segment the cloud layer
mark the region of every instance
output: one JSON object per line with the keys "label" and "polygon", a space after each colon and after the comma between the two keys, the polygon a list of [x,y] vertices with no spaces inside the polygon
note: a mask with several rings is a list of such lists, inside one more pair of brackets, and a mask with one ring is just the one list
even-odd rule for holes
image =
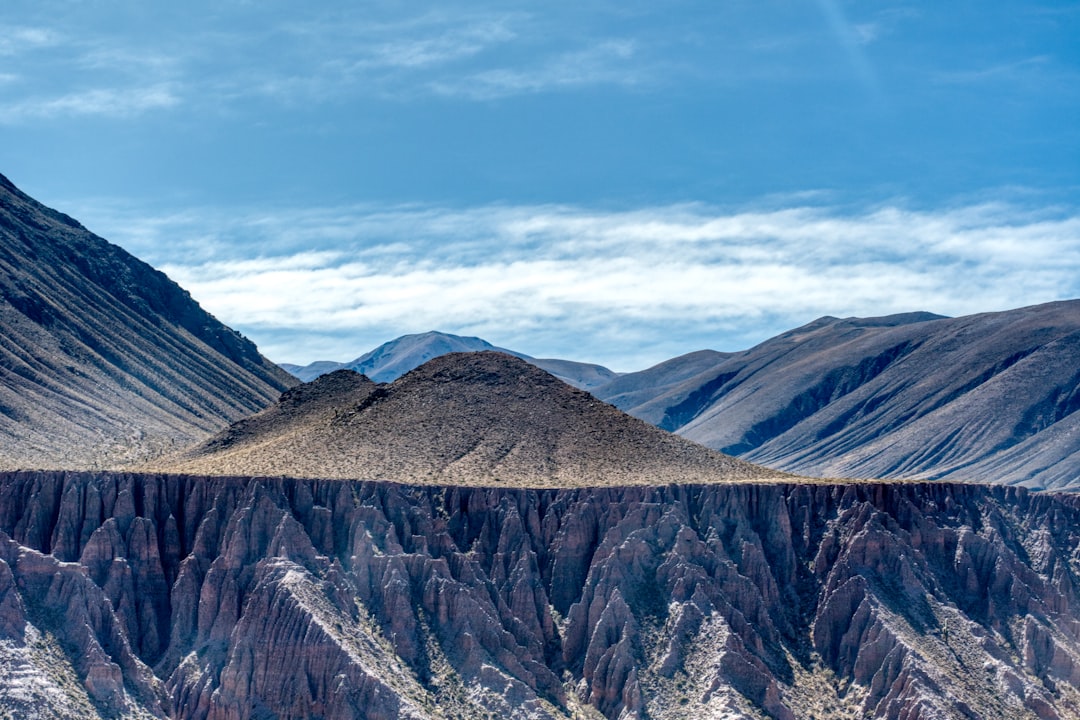
{"label": "cloud layer", "polygon": [[455,8],[404,11],[368,8],[358,11],[344,4],[323,11],[280,13],[237,6],[223,13],[191,13],[156,23],[149,33],[153,42],[127,27],[117,30],[105,23],[78,24],[78,19],[43,10],[36,25],[0,26],[0,57],[19,72],[0,75],[0,85],[11,85],[6,97],[0,94],[0,124],[14,125],[59,117],[100,116],[124,118],[181,106],[206,112],[238,111],[252,101],[267,100],[290,108],[311,103],[337,105],[359,98],[404,100],[431,97],[483,100],[598,85],[636,86],[646,74],[646,62],[633,41],[590,31],[571,38],[549,31],[542,20],[527,13]]}
{"label": "cloud layer", "polygon": [[347,360],[396,335],[433,329],[473,334],[528,353],[598,362],[629,371],[693,349],[737,350],[822,315],[875,315],[921,310],[953,315],[1004,309],[1080,295],[1080,215],[1052,210],[1034,211],[1003,203],[983,203],[930,212],[893,204],[858,213],[812,205],[734,211],[697,204],[614,212],[563,206],[490,206],[463,210],[412,206],[388,211],[359,206],[230,214],[207,209],[145,221],[110,210],[105,234],[166,271],[220,319],[251,336],[270,357],[280,361]]}

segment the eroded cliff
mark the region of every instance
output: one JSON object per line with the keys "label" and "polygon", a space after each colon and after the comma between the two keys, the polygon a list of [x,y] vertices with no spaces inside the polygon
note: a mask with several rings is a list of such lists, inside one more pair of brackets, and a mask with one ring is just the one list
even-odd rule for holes
{"label": "eroded cliff", "polygon": [[558,490],[422,487],[386,483],[123,474],[13,473],[0,476],[0,663],[10,681],[0,683],[0,707],[16,714],[35,706],[46,716],[151,716],[206,719],[281,717],[364,718],[600,718],[1061,718],[1080,717],[1080,616],[1077,594],[1080,511],[1074,498],[1000,487],[940,484],[683,486]]}

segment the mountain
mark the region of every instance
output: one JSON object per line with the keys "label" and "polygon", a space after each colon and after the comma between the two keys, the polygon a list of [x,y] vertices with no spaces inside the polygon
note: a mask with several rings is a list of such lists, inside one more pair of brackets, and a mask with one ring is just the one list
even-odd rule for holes
{"label": "mountain", "polygon": [[320,376],[334,371],[343,368],[344,364],[331,361],[317,361],[304,366],[287,363],[278,363],[280,367],[298,379],[303,382],[309,382]]}
{"label": "mountain", "polygon": [[510,350],[497,347],[478,337],[465,337],[433,331],[427,333],[406,335],[388,342],[350,362],[318,361],[305,366],[282,364],[284,368],[305,383],[336,369],[349,369],[365,375],[377,382],[391,382],[407,372],[438,356],[454,352],[498,351],[521,358],[579,389],[590,389],[603,385],[619,375],[599,365],[558,359],[538,359]]}
{"label": "mountain", "polygon": [[710,366],[676,384],[665,381],[664,365],[641,373],[631,373],[593,392],[627,412],[710,447],[767,466],[812,476],[953,479],[1064,487],[1080,484],[1080,356],[1080,301],[1075,300],[951,319],[917,313],[881,318],[823,318],[743,352],[703,359]]}
{"label": "mountain", "polygon": [[658,424],[663,416],[648,412],[651,402],[657,398],[665,398],[682,384],[710,371],[730,357],[732,353],[723,353],[711,350],[702,350],[676,357],[642,371],[624,374],[590,391],[598,397],[618,407],[631,410],[633,414]]}
{"label": "mountain", "polygon": [[1080,718],[1080,503],[1074,495],[1030,492],[1022,488],[945,483],[676,485],[550,490],[402,485],[394,483],[107,473],[0,472],[0,714],[10,717],[94,718],[139,717],[210,720],[270,718],[592,720],[844,720],[853,718],[1063,720]]}
{"label": "mountain", "polygon": [[377,383],[391,382],[433,358],[449,353],[464,352],[496,351],[500,349],[477,337],[463,337],[437,332],[428,332],[421,334],[406,335],[381,345],[375,349],[344,365],[343,367],[365,375]]}
{"label": "mountain", "polygon": [[252,343],[205,312],[188,294],[163,274],[93,234],[70,217],[39,204],[0,175],[0,468],[89,468],[138,462],[168,449],[188,445],[269,404],[296,381],[260,355]]}
{"label": "mountain", "polygon": [[628,416],[515,356],[490,351],[442,354],[391,383],[379,385],[349,370],[339,370],[286,393],[278,403],[250,419],[243,420],[188,453],[154,462],[151,469],[195,474],[284,475],[299,477],[394,480],[399,482],[472,484],[540,487],[715,482],[770,478],[779,475],[712,451]]}
{"label": "mountain", "polygon": [[[601,367],[561,360],[538,360],[508,351],[636,417],[720,451],[776,469],[809,476],[976,480],[1053,487],[1080,485],[1080,348],[1080,301],[1070,301],[951,319],[923,311],[873,318],[824,317],[742,352],[726,353],[704,350],[674,358],[644,371],[619,375]],[[427,332],[393,340],[349,364],[319,363],[291,370],[303,379],[340,367],[350,367],[385,382],[443,352],[497,350],[484,340]]]}

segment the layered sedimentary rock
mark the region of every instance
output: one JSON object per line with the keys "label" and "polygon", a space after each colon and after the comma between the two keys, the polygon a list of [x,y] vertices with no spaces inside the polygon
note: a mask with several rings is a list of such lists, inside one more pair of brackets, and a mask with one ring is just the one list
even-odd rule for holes
{"label": "layered sedimentary rock", "polygon": [[[1076,499],[1013,488],[944,484],[678,486],[553,490],[406,486],[391,483],[120,474],[14,473],[0,476],[0,662],[10,677],[34,678],[56,716],[150,716],[206,719],[280,717],[367,718],[862,718],[1080,718],[1080,606],[1077,594],[1080,508]],[[32,701],[28,683],[0,682],[0,707],[15,711]]]}

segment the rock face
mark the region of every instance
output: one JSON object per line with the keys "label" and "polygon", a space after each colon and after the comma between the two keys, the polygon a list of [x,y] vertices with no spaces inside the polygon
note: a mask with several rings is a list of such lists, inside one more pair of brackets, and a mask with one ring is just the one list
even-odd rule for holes
{"label": "rock face", "polygon": [[296,381],[261,356],[253,344],[206,313],[182,289],[159,272],[86,230],[74,220],[31,200],[0,175],[0,469],[39,467],[84,468],[118,466],[140,461],[169,448],[186,446],[269,404]]}
{"label": "rock face", "polygon": [[1001,486],[926,484],[680,486],[553,490],[411,486],[389,483],[92,473],[23,473],[0,474],[0,708],[18,715],[31,706],[55,717],[296,718],[701,718],[1080,718],[1080,556],[1080,501]]}
{"label": "rock face", "polygon": [[435,358],[388,385],[379,385],[343,369],[287,393],[280,403],[236,425],[190,452],[156,462],[152,469],[189,473],[356,479],[375,478],[400,482],[545,487],[743,481],[783,475],[712,451],[631,417],[518,358],[494,352],[448,354]]}
{"label": "rock face", "polygon": [[947,319],[921,312],[882,318],[823,318],[743,352],[722,356],[690,355],[639,373],[626,375],[592,392],[627,412],[708,446],[766,466],[810,476],[982,480],[1050,487],[1071,487],[1080,481],[1080,299],[1002,312]]}

